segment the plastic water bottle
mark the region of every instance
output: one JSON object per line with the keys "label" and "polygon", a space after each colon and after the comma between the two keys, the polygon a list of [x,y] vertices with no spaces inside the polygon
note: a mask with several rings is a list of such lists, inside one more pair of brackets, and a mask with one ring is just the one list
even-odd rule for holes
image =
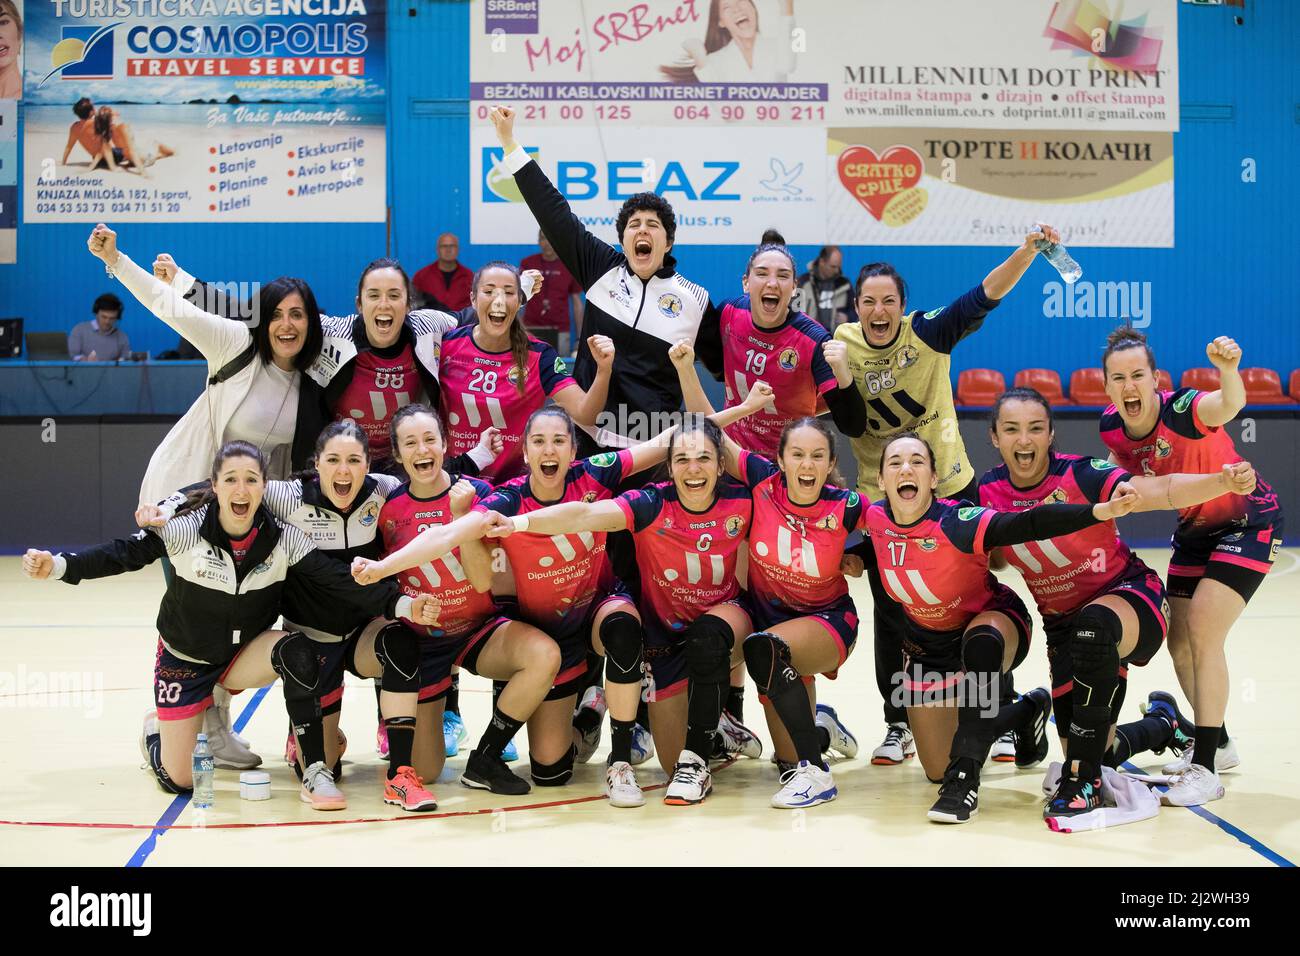
{"label": "plastic water bottle", "polygon": [[192,756],[192,780],[193,784],[192,807],[199,809],[211,808],[214,800],[214,757],[208,743],[206,734],[200,733]]}
{"label": "plastic water bottle", "polygon": [[1041,239],[1036,242],[1037,249],[1058,272],[1065,283],[1072,284],[1082,276],[1082,270],[1063,244],[1051,242],[1045,239]]}

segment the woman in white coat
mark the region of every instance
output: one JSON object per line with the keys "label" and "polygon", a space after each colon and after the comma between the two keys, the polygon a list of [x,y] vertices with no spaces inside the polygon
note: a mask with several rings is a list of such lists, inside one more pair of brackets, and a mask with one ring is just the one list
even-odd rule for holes
{"label": "woman in white coat", "polygon": [[[323,338],[319,310],[310,287],[301,279],[280,277],[261,287],[251,325],[200,310],[117,248],[116,232],[99,223],[88,240],[88,248],[143,306],[174,329],[204,355],[209,369],[208,386],[153,453],[142,484],[138,503],[152,505],[179,489],[204,480],[216,451],[227,441],[244,440],[259,448],[268,461],[268,478],[287,478],[300,405],[319,403],[313,384],[301,374],[317,359]],[[215,700],[205,715],[205,727],[218,767],[246,770],[262,762],[230,728],[228,693]]]}

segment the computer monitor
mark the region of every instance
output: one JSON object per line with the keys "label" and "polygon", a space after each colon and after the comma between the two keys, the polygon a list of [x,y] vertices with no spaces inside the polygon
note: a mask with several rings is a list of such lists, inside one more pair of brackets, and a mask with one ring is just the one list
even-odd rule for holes
{"label": "computer monitor", "polygon": [[22,352],[23,334],[23,319],[16,317],[11,318],[0,318],[0,358],[15,358],[20,356]]}
{"label": "computer monitor", "polygon": [[68,337],[66,332],[28,332],[26,336],[27,356],[30,361],[56,361],[69,359],[68,346]]}

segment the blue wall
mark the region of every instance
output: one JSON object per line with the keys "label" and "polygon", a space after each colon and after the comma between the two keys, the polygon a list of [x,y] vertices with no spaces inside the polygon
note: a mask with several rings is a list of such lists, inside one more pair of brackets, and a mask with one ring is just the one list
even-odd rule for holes
{"label": "blue wall", "polygon": [[[1186,367],[1205,364],[1203,344],[1217,334],[1234,334],[1245,348],[1247,362],[1289,373],[1300,366],[1300,316],[1295,304],[1294,225],[1300,205],[1300,4],[1292,0],[1253,0],[1237,27],[1238,8],[1179,6],[1182,131],[1175,136],[1176,248],[1167,250],[1077,249],[1088,280],[1151,282],[1152,320],[1149,328],[1160,362],[1177,376]],[[219,279],[256,279],[288,272],[311,281],[323,308],[335,312],[349,310],[360,266],[388,249],[414,269],[433,259],[436,233],[446,230],[469,236],[467,35],[470,3],[397,0],[390,10],[389,188],[391,225],[172,224],[126,225],[121,229],[121,247],[145,262],[157,251],[169,251],[194,272]],[[0,316],[23,315],[29,330],[65,329],[88,317],[89,302],[112,285],[85,250],[87,225],[20,226],[18,265],[0,267]],[[1010,377],[1022,366],[1052,367],[1063,374],[1096,361],[1110,319],[1043,319],[1043,283],[1056,278],[1050,267],[1039,261],[982,332],[960,346],[954,367],[988,366]],[[851,275],[865,260],[890,258],[909,280],[915,306],[933,309],[980,280],[1003,255],[993,247],[845,248],[845,271]],[[733,294],[747,247],[696,247],[679,249],[682,271],[720,295]],[[154,352],[174,346],[175,336],[132,303],[125,324],[135,346]],[[462,260],[471,265],[499,257],[519,259],[535,246],[471,247],[462,240]],[[1257,162],[1257,183],[1242,183],[1241,163],[1248,156]],[[816,251],[799,247],[804,262]]]}

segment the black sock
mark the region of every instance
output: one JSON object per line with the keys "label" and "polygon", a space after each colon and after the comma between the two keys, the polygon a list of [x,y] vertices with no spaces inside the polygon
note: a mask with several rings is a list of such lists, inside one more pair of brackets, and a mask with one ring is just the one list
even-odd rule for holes
{"label": "black sock", "polygon": [[818,742],[821,754],[827,753],[830,749],[830,744],[831,738],[829,730],[821,726],[817,726]]}
{"label": "black sock", "polygon": [[303,770],[318,762],[324,763],[326,758],[324,740],[323,725],[318,700],[286,700],[286,708],[289,714]]}
{"label": "black sock", "polygon": [[503,749],[514,737],[525,722],[511,717],[503,712],[498,705],[494,704],[492,717],[475,750],[482,755],[500,758]]}
{"label": "black sock", "polygon": [[1069,729],[1069,771],[1074,763],[1078,763],[1078,779],[1091,781],[1100,777],[1111,719],[1111,709],[1109,705],[1093,705],[1082,706],[1076,700]]}
{"label": "black sock", "polygon": [[648,731],[650,728],[650,719],[649,715],[648,702],[643,699],[639,700],[636,722]]}
{"label": "black sock", "polygon": [[706,762],[713,752],[714,740],[721,715],[726,688],[726,684],[702,682],[692,679],[688,681],[688,722],[685,749],[694,753]]}
{"label": "black sock", "polygon": [[444,712],[449,713],[460,714],[459,700],[459,672],[452,675],[450,688],[447,693],[444,702]]}
{"label": "black sock", "polygon": [[1215,756],[1223,729],[1221,725],[1209,727],[1197,725],[1195,729],[1195,745],[1192,757],[1192,762],[1202,766],[1211,771],[1215,771]]}
{"label": "black sock", "polygon": [[729,688],[725,706],[725,710],[738,722],[743,723],[744,717],[744,688],[742,684],[741,688],[733,686]]}
{"label": "black sock", "polygon": [[599,726],[603,716],[600,712],[591,708],[580,708],[574,717],[573,727],[583,734],[588,734]]}
{"label": "black sock", "polygon": [[388,779],[392,779],[400,767],[412,765],[412,752],[416,721],[415,717],[404,716],[400,717],[385,718],[385,722],[389,743],[389,767],[387,773]]}
{"label": "black sock", "polygon": [[377,718],[379,723],[383,724],[384,720],[381,701],[382,687],[380,678],[374,678],[373,685],[375,695],[377,711]]}
{"label": "black sock", "polygon": [[1229,742],[1229,736],[1226,727],[1226,722],[1221,728],[1221,735],[1218,747],[1221,749],[1227,746]]}
{"label": "black sock", "polygon": [[810,701],[806,685],[800,680],[795,680],[779,690],[774,697],[768,697],[791,738],[798,758],[818,767],[824,767],[821,758],[824,749],[821,745],[819,730],[824,735],[825,730],[816,726],[812,715]]}
{"label": "black sock", "polygon": [[985,717],[986,710],[1001,700],[1001,664],[1003,656],[1003,641],[999,633],[990,626],[981,625],[973,628],[964,635],[961,653],[965,673],[959,690],[958,723],[951,746],[950,755],[953,759],[966,758],[981,766],[984,762],[993,743],[1002,731],[995,726],[995,719],[1001,715],[1003,708],[999,708],[991,720]]}
{"label": "black sock", "polygon": [[1139,720],[1117,727],[1114,742],[1104,761],[1106,766],[1117,768],[1136,754],[1157,750],[1166,747],[1173,736],[1173,726],[1166,717],[1154,713]]}
{"label": "black sock", "polygon": [[621,761],[630,763],[634,729],[636,725],[635,720],[629,721],[620,721],[611,716],[610,720],[611,734],[611,750],[607,763],[611,764]]}

